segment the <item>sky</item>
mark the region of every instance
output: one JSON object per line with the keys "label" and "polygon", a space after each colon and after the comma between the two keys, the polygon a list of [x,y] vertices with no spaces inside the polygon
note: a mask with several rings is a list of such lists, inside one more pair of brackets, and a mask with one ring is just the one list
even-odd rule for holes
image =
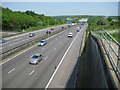
{"label": "sky", "polygon": [[47,16],[54,16],[69,15],[97,15],[112,16],[117,16],[118,14],[118,3],[117,1],[113,2],[114,1],[107,2],[109,1],[103,2],[86,2],[88,1],[84,2],[75,2],[77,1],[73,2],[74,1],[66,2],[52,2],[54,1],[50,2],[29,2],[31,1],[27,2],[11,2],[5,1],[7,2],[2,2],[2,7],[8,8],[14,11],[24,11],[29,10],[34,11],[34,12],[39,14],[43,14]]}

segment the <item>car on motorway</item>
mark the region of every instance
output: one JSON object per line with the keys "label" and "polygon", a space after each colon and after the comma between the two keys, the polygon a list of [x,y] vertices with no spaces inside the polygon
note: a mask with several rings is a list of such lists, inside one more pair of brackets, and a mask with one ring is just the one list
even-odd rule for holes
{"label": "car on motorway", "polygon": [[73,26],[76,24],[72,23],[72,27]]}
{"label": "car on motorway", "polygon": [[63,29],[64,29],[63,25],[62,28]]}
{"label": "car on motorway", "polygon": [[0,44],[7,42],[5,41],[7,40],[1,39],[0,40]]}
{"label": "car on motorway", "polygon": [[32,32],[30,34],[29,32],[29,37],[32,37],[36,35],[34,34],[36,33]]}
{"label": "car on motorway", "polygon": [[50,34],[52,32],[50,31],[46,31],[46,34]]}
{"label": "car on motorway", "polygon": [[79,32],[79,29],[75,30],[78,32]]}
{"label": "car on motorway", "polygon": [[47,44],[47,40],[41,40],[38,44],[38,46],[42,46],[46,44]]}
{"label": "car on motorway", "polygon": [[39,62],[43,59],[43,55],[41,54],[36,54],[32,55],[30,59],[29,64],[38,64],[38,62]]}
{"label": "car on motorway", "polygon": [[71,31],[68,35],[68,38],[72,38],[73,37],[73,33]]}
{"label": "car on motorway", "polygon": [[51,28],[52,31],[56,29],[52,28]]}
{"label": "car on motorway", "polygon": [[71,25],[68,25],[69,28]]}
{"label": "car on motorway", "polygon": [[80,28],[81,27],[77,27],[77,30],[75,31],[79,32]]}

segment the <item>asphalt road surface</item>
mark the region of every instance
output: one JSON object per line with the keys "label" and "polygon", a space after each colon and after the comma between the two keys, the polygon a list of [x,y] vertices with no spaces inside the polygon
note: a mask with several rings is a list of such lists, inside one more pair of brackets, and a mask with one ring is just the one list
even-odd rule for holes
{"label": "asphalt road surface", "polygon": [[[84,34],[86,27],[86,25],[84,25],[81,30],[80,32],[76,32],[76,28],[78,27],[72,27],[70,31],[67,30],[62,32],[47,40],[47,44],[44,46],[37,46],[37,45],[25,52],[21,54],[10,60],[2,65],[2,87],[5,88],[44,88],[48,85],[49,88],[48,82],[50,85],[50,82],[49,82],[51,78],[55,72],[56,70],[60,70],[53,67],[60,65],[61,60],[65,59],[63,57],[67,58],[65,60],[69,59],[69,58],[75,54],[77,53],[74,50],[74,49],[71,49],[71,46],[75,45],[76,43],[73,42],[79,42],[79,40]],[[31,65],[29,64],[29,60],[31,55],[36,54],[34,53],[39,53],[43,54],[44,57],[42,61],[36,65]],[[68,38],[67,36],[69,32],[71,32],[73,33],[73,37],[72,38]],[[71,58],[74,59],[72,60],[76,59],[77,56],[78,58],[78,54]],[[75,49],[76,50],[80,48],[77,48],[80,43],[77,43],[77,47]],[[67,52],[68,50],[69,47],[70,52]],[[71,70],[74,68],[72,65]],[[71,56],[67,56],[70,55],[72,55]],[[75,64],[74,62],[73,64]]]}
{"label": "asphalt road surface", "polygon": [[7,51],[17,47],[31,41],[36,39],[37,38],[44,37],[42,36],[46,35],[46,31],[48,31],[48,30],[52,32],[56,31],[56,30],[60,30],[62,27],[63,26],[65,27],[63,28],[67,28],[69,26],[67,25],[62,25],[54,27],[53,28],[56,29],[52,31],[50,30],[51,28],[41,29],[43,30],[32,31],[36,34],[35,35],[34,37],[29,37],[29,32],[27,33],[14,36],[7,38],[4,39],[8,41],[7,42],[2,44],[2,48],[0,48],[0,52],[1,50],[2,52],[3,53]]}

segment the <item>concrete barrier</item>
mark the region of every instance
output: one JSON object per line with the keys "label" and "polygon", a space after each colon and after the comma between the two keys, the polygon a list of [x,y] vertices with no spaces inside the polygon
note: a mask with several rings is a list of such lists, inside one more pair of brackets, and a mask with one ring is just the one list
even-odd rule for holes
{"label": "concrete barrier", "polygon": [[107,67],[107,63],[106,65],[104,54],[103,56],[104,53],[102,52],[100,44],[99,39],[100,38],[96,37],[90,33],[90,35],[89,35],[87,43],[81,55],[80,59],[79,70],[78,74],[78,78],[76,86],[76,88],[111,88],[116,89],[116,87],[114,83]]}

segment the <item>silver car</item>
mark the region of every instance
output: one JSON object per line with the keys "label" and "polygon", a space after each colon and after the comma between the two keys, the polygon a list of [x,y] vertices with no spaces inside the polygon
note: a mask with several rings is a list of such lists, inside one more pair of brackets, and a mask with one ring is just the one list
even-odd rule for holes
{"label": "silver car", "polygon": [[5,41],[7,40],[1,39],[0,40],[0,44],[7,42]]}
{"label": "silver car", "polygon": [[42,60],[43,56],[42,54],[35,54],[31,56],[29,63],[32,64],[38,64],[38,62],[40,62]]}
{"label": "silver car", "polygon": [[47,42],[46,40],[41,40],[38,44],[38,46],[42,46],[48,43]]}
{"label": "silver car", "polygon": [[34,34],[36,33],[32,32],[30,34],[29,32],[29,37],[32,37],[36,35]]}

